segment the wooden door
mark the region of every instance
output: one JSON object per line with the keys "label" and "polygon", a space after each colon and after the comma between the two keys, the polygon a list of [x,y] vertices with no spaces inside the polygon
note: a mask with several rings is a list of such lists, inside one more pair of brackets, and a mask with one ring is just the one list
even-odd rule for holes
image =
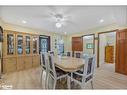
{"label": "wooden door", "polygon": [[72,51],[83,51],[83,38],[81,37],[72,37]]}
{"label": "wooden door", "polygon": [[114,46],[106,46],[105,49],[105,62],[108,63],[114,63]]}
{"label": "wooden door", "polygon": [[126,74],[127,76],[127,71],[126,73],[127,69],[126,70],[127,66],[127,29],[123,29],[125,30],[121,30],[117,32],[116,43],[116,64],[115,68],[116,66],[115,71],[122,74]]}
{"label": "wooden door", "polygon": [[127,32],[125,32],[125,44],[124,42],[125,46],[125,49],[124,47],[125,51],[125,55],[124,53],[125,57],[124,56],[125,60],[125,73],[127,76]]}

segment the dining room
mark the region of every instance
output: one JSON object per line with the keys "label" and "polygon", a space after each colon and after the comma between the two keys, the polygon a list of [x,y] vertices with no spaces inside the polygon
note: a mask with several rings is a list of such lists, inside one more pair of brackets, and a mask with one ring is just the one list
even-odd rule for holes
{"label": "dining room", "polygon": [[[127,71],[126,67],[127,65],[126,58],[126,54],[127,24],[126,19],[127,10],[127,6],[64,6],[57,6],[0,6],[0,89],[15,89],[13,90],[22,89],[41,89],[45,90],[62,89],[80,89],[78,90],[85,89],[93,90],[96,89],[127,89]],[[103,45],[99,45],[99,40],[101,43],[102,39],[99,39],[99,34],[109,32],[115,30],[116,34],[115,58],[114,62],[116,62],[114,70],[107,64],[103,65],[102,66],[98,59],[102,57],[101,55],[105,56],[103,50],[103,53],[99,53],[99,51]],[[112,41],[111,39],[109,43]]]}

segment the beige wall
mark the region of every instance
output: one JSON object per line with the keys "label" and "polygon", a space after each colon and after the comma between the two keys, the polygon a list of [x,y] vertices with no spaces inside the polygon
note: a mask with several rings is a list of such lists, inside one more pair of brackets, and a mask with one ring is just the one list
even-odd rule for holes
{"label": "beige wall", "polygon": [[0,19],[0,26],[3,26],[4,22]]}

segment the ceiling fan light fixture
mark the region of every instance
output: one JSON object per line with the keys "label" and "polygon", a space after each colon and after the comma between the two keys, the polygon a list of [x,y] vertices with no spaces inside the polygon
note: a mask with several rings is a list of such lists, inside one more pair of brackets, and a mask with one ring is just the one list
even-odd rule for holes
{"label": "ceiling fan light fixture", "polygon": [[24,20],[23,21],[22,19],[22,23],[25,24],[28,22]]}
{"label": "ceiling fan light fixture", "polygon": [[64,32],[65,36],[67,33],[68,32]]}
{"label": "ceiling fan light fixture", "polygon": [[57,28],[61,28],[62,26],[62,24],[58,22],[57,21],[56,26]]}

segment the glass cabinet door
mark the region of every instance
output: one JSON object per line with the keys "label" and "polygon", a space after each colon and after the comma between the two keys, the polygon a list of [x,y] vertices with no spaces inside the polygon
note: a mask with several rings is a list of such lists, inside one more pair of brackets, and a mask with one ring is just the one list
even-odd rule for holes
{"label": "glass cabinet door", "polygon": [[23,36],[22,35],[18,35],[17,38],[17,53],[19,54],[23,54]]}
{"label": "glass cabinet door", "polygon": [[38,39],[37,37],[33,37],[33,54],[37,54],[37,51]]}
{"label": "glass cabinet door", "polygon": [[14,53],[14,35],[12,34],[7,34],[7,54],[9,55],[13,55]]}
{"label": "glass cabinet door", "polygon": [[47,52],[48,50],[47,44],[48,46],[47,42],[48,43],[47,39],[41,39],[41,52]]}
{"label": "glass cabinet door", "polygon": [[30,36],[26,36],[26,50],[25,48],[26,54],[30,54]]}

